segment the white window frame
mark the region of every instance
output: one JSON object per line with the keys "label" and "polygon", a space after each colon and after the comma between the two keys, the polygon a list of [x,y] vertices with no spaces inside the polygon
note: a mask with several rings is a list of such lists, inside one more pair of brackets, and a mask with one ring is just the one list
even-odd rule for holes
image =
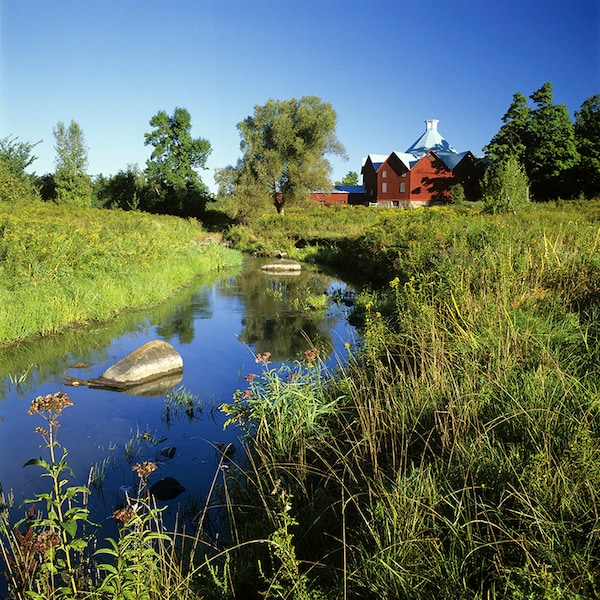
{"label": "white window frame", "polygon": [[383,194],[387,193],[387,183],[385,182],[384,181],[381,185],[381,193]]}

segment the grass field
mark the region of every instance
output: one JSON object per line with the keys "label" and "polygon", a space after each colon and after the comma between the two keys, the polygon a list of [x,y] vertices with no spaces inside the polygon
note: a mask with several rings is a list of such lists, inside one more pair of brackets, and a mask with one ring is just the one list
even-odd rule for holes
{"label": "grass field", "polygon": [[[323,370],[317,350],[307,353],[303,364],[272,365],[266,352],[258,356],[254,372],[246,374],[246,384],[223,408],[245,439],[247,454],[218,467],[206,503],[213,493],[231,533],[226,541],[209,537],[202,510],[189,533],[164,536],[157,513],[143,502],[135,505],[134,521],[124,521],[121,537],[112,549],[115,569],[102,565],[79,596],[101,598],[110,590],[120,589],[124,598],[141,592],[148,598],[235,598],[344,599],[356,598],[573,600],[600,596],[600,202],[534,205],[524,213],[486,216],[477,208],[451,207],[409,211],[353,209],[287,211],[284,219],[267,216],[252,226],[232,227],[226,235],[243,249],[268,254],[280,249],[291,257],[330,265],[364,282],[354,311],[361,324],[362,344],[333,373]],[[57,543],[63,554],[76,550],[76,535]],[[70,572],[71,586],[63,597],[71,597],[77,583]]]}
{"label": "grass field", "polygon": [[41,203],[0,203],[0,345],[11,343],[35,335],[44,335],[58,331],[68,326],[107,320],[119,312],[159,303],[203,273],[221,270],[229,265],[240,263],[240,255],[217,244],[201,244],[209,236],[196,221],[131,212],[62,207]]}

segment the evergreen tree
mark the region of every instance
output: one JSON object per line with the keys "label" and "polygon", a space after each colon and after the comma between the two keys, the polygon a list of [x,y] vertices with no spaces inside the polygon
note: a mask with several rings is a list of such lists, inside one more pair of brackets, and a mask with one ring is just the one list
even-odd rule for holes
{"label": "evergreen tree", "polygon": [[580,160],[575,169],[576,180],[581,192],[589,198],[600,197],[600,93],[585,100],[582,104],[580,110],[575,112],[575,122],[574,126],[576,142],[580,156]]}
{"label": "evergreen tree", "polygon": [[68,128],[63,123],[59,121],[53,131],[55,139],[56,161],[56,169],[53,177],[55,189],[55,203],[64,204],[76,206],[92,206],[92,187],[90,178],[87,173],[88,152],[83,132],[78,123],[72,120]]}
{"label": "evergreen tree", "polygon": [[557,105],[553,103],[552,84],[548,82],[530,96],[536,106],[531,113],[525,156],[525,167],[531,183],[532,192],[535,199],[544,200],[573,195],[574,191],[570,185],[569,171],[577,164],[579,158],[575,138],[574,128],[565,105]]}

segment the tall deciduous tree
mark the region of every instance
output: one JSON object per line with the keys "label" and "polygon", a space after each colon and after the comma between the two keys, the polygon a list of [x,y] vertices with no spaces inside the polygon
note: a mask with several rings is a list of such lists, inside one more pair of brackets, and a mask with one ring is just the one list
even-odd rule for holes
{"label": "tall deciduous tree", "polygon": [[600,197],[600,93],[585,100],[582,104],[580,110],[575,112],[575,122],[574,127],[576,140],[580,156],[580,160],[576,168],[576,176],[582,192],[590,198]]}
{"label": "tall deciduous tree", "polygon": [[55,142],[56,157],[55,161],[56,169],[53,177],[55,189],[55,201],[59,204],[64,204],[76,206],[91,206],[92,200],[92,187],[89,175],[87,174],[88,158],[88,150],[83,132],[79,124],[72,119],[70,124],[67,128],[64,123],[59,121],[53,131]]}
{"label": "tall deciduous tree", "polygon": [[185,108],[175,108],[173,115],[169,116],[165,111],[160,111],[150,119],[150,124],[154,129],[145,135],[145,145],[155,146],[150,157],[146,164],[146,174],[151,190],[148,209],[157,211],[189,216],[199,216],[203,211],[206,203],[210,196],[208,189],[202,181],[196,169],[204,169],[208,158],[212,150],[210,142],[203,138],[193,138],[191,134],[191,116]]}
{"label": "tall deciduous tree", "polygon": [[523,158],[525,153],[531,112],[527,98],[520,92],[513,94],[513,100],[509,108],[502,119],[503,124],[499,131],[492,139],[488,145],[483,149],[488,159],[492,161],[498,161],[506,159],[510,156],[515,156],[520,162]]}
{"label": "tall deciduous tree", "polygon": [[41,140],[35,143],[19,142],[17,137],[9,136],[0,140],[0,159],[15,176],[27,178],[25,170],[38,158],[32,154],[33,148],[42,142]]}
{"label": "tall deciduous tree", "polygon": [[242,138],[241,147],[243,157],[236,170],[241,172],[239,181],[254,181],[254,186],[264,190],[281,215],[287,202],[307,197],[310,190],[327,190],[332,188],[330,180],[331,165],[325,157],[329,154],[345,156],[344,148],[337,138],[335,131],[337,115],[332,105],[315,96],[307,96],[300,99],[293,98],[289,100],[281,101],[270,99],[264,106],[255,106],[254,113],[237,125]]}
{"label": "tall deciduous tree", "polygon": [[20,142],[14,137],[10,136],[0,140],[0,200],[23,202],[30,202],[41,199],[34,182],[35,176],[24,171],[37,158],[31,154],[32,149],[41,142],[34,143]]}

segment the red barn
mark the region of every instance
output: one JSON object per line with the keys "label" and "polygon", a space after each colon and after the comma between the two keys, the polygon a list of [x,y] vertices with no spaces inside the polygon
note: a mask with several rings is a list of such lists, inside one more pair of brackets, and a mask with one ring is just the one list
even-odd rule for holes
{"label": "red barn", "polygon": [[336,185],[332,193],[315,192],[311,192],[310,197],[313,201],[320,205],[325,205],[329,206],[333,205],[364,204],[365,199],[363,186],[354,186]]}
{"label": "red barn", "polygon": [[457,183],[462,183],[467,198],[475,198],[478,193],[478,176],[475,157],[470,151],[459,153],[441,136],[437,129],[438,120],[426,120],[426,132],[421,136],[404,152],[393,152],[388,155],[368,155],[362,169],[365,198],[366,203],[382,206],[420,206],[447,201],[450,195],[450,188]]}

